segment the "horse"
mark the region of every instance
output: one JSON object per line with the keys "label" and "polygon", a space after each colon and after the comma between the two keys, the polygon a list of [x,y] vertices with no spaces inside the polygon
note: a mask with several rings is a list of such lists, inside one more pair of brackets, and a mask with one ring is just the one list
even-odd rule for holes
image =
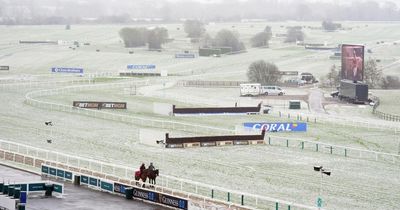
{"label": "horse", "polygon": [[[153,171],[148,169],[144,169],[140,175],[141,176],[136,176],[135,174],[135,180],[138,181],[141,179],[145,184],[146,181],[148,177],[149,179],[149,183],[152,184],[156,184],[156,177],[159,176],[159,171],[158,169],[154,170]],[[145,186],[143,183],[143,187]]]}

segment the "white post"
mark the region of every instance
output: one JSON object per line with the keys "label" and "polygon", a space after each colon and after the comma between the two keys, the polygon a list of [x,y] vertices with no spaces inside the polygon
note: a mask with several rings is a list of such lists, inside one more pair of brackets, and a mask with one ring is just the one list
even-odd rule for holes
{"label": "white post", "polygon": [[322,181],[323,177],[322,168],[320,171],[321,176],[320,183],[319,196],[321,196],[322,186]]}
{"label": "white post", "polygon": [[399,156],[400,154],[400,141],[397,135],[397,128],[395,128],[395,141],[398,140],[399,142],[398,151]]}

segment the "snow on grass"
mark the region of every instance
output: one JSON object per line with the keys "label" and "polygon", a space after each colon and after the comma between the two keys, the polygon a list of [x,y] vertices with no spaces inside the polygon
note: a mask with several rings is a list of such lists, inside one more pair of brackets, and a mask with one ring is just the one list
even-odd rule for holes
{"label": "snow on grass", "polygon": [[[320,175],[312,170],[312,166],[321,164],[332,171],[332,176],[323,178],[321,193],[328,209],[393,209],[400,205],[398,197],[400,181],[398,163],[382,162],[318,153],[311,149],[303,150],[298,147],[271,146],[267,145],[180,149],[168,149],[140,144],[138,134],[142,126],[38,108],[24,103],[26,93],[37,88],[17,88],[0,90],[0,138],[51,150],[115,163],[137,168],[141,162],[153,162],[161,169],[161,173],[250,193],[269,196],[314,206],[320,187]],[[0,26],[4,33],[0,33],[0,60],[12,67],[10,72],[0,74],[0,78],[19,78],[23,75],[30,75],[24,79],[44,82],[70,78],[60,75],[50,74],[50,67],[84,67],[86,73],[124,71],[127,64],[157,64],[157,71],[166,69],[171,73],[185,73],[194,75],[171,79],[172,81],[181,79],[224,80],[246,81],[246,70],[251,62],[258,59],[275,62],[281,70],[307,71],[319,76],[327,73],[331,65],[340,61],[329,61],[330,52],[307,51],[293,45],[280,43],[280,39],[274,37],[270,49],[249,49],[247,53],[216,58],[174,59],[173,55],[184,50],[196,50],[198,46],[192,46],[182,30],[176,30],[181,24],[166,25],[176,42],[168,44],[163,52],[150,52],[144,49],[134,49],[134,54],[128,54],[128,49],[123,48],[118,36],[118,30],[124,26],[72,26],[72,30],[66,32],[63,26]],[[172,120],[231,129],[245,122],[291,122],[295,119],[280,118],[275,115],[171,117],[152,114],[152,104],[156,102],[171,103],[184,107],[212,105],[229,106],[237,102],[241,106],[257,105],[260,100],[239,97],[238,89],[190,88],[168,87],[164,91],[159,80],[155,78],[156,86],[139,90],[136,96],[124,95],[124,89],[90,90],[43,97],[37,99],[68,105],[74,100],[128,101],[128,111],[109,110],[109,112],[153,119]],[[309,123],[308,133],[278,133],[279,136],[319,141],[334,144],[393,153],[397,152],[398,140],[390,131],[348,126],[337,123],[318,123]],[[398,24],[345,22],[345,26],[351,26],[354,30],[329,33],[305,28],[306,42],[353,43],[365,42],[368,47],[376,47],[376,40],[394,41],[398,39],[400,32]],[[287,25],[307,25],[320,26],[320,23],[276,22],[272,23],[220,23],[206,26],[211,35],[223,28],[232,28],[233,24],[245,42],[255,33],[262,30],[267,24],[272,26],[273,33],[285,33]],[[346,116],[369,117],[369,107],[332,107],[333,112]],[[18,40],[62,40],[70,42],[64,45],[18,45]],[[170,132],[172,136],[184,136],[193,134],[175,130],[165,130],[154,128],[158,132]],[[90,43],[90,47],[82,45],[74,50],[68,48],[74,40]],[[299,95],[308,91],[287,89],[288,93]],[[49,129],[43,123],[50,119],[56,125]],[[387,104],[394,104],[395,95],[390,95]],[[378,47],[375,51],[383,56],[389,56]],[[107,79],[98,79],[97,82],[112,82]],[[399,110],[394,105],[384,109]],[[382,106],[388,100],[382,95]],[[53,139],[52,145],[45,142],[49,138]],[[219,194],[219,198],[224,199],[227,195]],[[392,54],[394,59],[398,59],[398,54]],[[273,102],[265,98],[267,103]]]}

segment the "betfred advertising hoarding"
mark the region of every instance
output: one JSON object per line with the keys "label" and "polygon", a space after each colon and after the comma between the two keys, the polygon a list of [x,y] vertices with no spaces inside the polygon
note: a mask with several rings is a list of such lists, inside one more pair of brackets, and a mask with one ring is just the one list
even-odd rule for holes
{"label": "betfred advertising hoarding", "polygon": [[75,107],[84,108],[103,109],[127,109],[127,103],[125,102],[102,102],[84,101],[73,101],[73,106]]}
{"label": "betfred advertising hoarding", "polygon": [[267,132],[306,132],[307,130],[307,123],[274,123],[262,122],[256,123],[253,122],[249,123],[244,123],[244,125],[245,129],[249,129],[257,131],[264,130]]}
{"label": "betfred advertising hoarding", "polygon": [[363,80],[364,72],[364,46],[360,45],[353,45],[343,44],[342,47],[342,54],[341,75],[341,79],[345,79],[355,81],[361,81]]}
{"label": "betfred advertising hoarding", "polygon": [[81,101],[74,101],[73,104],[74,107],[85,108],[93,108],[100,109],[100,104],[99,102],[95,102]]}
{"label": "betfred advertising hoarding", "polygon": [[127,103],[125,102],[101,102],[101,108],[104,109],[126,109],[127,107]]}

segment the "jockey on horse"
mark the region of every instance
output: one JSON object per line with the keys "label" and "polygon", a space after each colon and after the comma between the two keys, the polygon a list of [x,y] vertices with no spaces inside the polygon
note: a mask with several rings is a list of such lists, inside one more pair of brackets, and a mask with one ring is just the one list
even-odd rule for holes
{"label": "jockey on horse", "polygon": [[148,168],[150,171],[154,171],[155,169],[155,168],[152,162],[151,162]]}
{"label": "jockey on horse", "polygon": [[141,177],[141,175],[146,168],[144,163],[142,163],[139,169],[139,171],[135,171],[135,177]]}

